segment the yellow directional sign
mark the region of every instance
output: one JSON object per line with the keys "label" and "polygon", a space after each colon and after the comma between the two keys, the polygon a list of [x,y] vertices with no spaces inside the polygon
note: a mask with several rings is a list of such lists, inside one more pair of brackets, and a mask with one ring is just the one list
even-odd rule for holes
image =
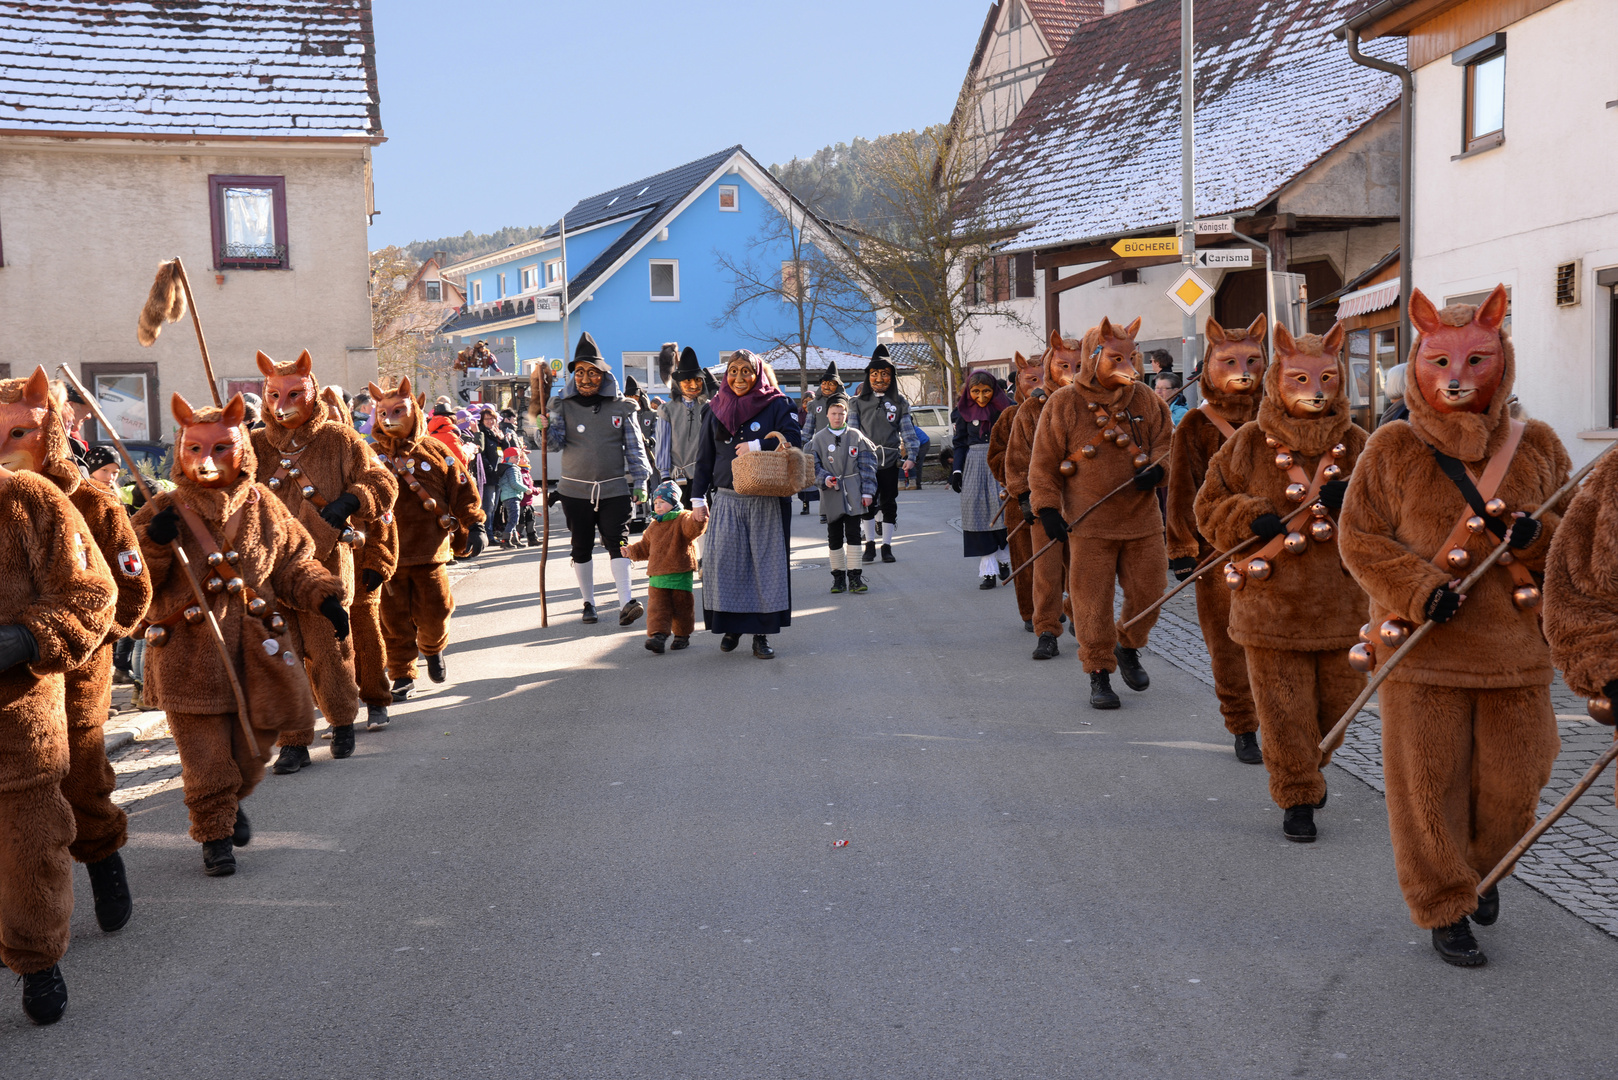
{"label": "yellow directional sign", "polygon": [[1110,249],[1121,258],[1180,255],[1180,239],[1177,235],[1166,237],[1141,237],[1120,239]]}

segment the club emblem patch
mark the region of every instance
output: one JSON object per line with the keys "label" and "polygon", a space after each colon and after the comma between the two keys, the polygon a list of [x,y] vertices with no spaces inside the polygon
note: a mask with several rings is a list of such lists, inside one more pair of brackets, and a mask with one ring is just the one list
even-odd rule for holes
{"label": "club emblem patch", "polygon": [[852,457],[857,458],[859,453],[859,448],[857,445],[849,447],[849,452]]}
{"label": "club emblem patch", "polygon": [[143,569],[143,564],[139,552],[135,550],[127,550],[119,553],[117,560],[119,568],[124,575],[133,578],[139,577]]}
{"label": "club emblem patch", "polygon": [[615,429],[621,429],[623,420],[622,416],[614,416],[612,419],[612,424]]}
{"label": "club emblem patch", "polygon": [[381,516],[381,520],[384,525],[392,525],[394,522],[394,516],[392,510],[386,512]]}
{"label": "club emblem patch", "polygon": [[897,415],[897,407],[895,403],[891,402],[885,402],[884,407],[885,413],[890,423],[896,419]]}

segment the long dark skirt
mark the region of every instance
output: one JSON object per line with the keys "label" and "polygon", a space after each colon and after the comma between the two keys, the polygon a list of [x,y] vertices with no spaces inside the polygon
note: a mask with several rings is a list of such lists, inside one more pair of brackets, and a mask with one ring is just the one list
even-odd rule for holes
{"label": "long dark skirt", "polygon": [[987,464],[988,443],[980,443],[970,446],[962,472],[962,522],[964,555],[972,559],[995,554],[1007,545],[1007,531],[1000,508],[999,486]]}
{"label": "long dark skirt", "polygon": [[702,589],[705,626],[709,632],[721,634],[775,634],[791,623],[790,548],[791,499],[740,495],[722,488],[710,502],[710,517],[704,543]]}

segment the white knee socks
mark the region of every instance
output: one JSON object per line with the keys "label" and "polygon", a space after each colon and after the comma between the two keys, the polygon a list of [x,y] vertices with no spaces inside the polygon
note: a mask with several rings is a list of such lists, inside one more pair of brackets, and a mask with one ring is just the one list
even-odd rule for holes
{"label": "white knee socks", "polygon": [[876,524],[875,519],[862,520],[861,526],[864,539],[867,543],[874,543],[876,538]]}
{"label": "white knee socks", "polygon": [[882,542],[884,546],[888,546],[894,543],[897,538],[897,528],[895,523],[885,521],[883,524],[883,533]]}
{"label": "white knee socks", "polygon": [[584,562],[574,562],[573,567],[581,594],[583,602],[587,604],[593,604],[594,600],[593,569],[593,560]]}
{"label": "white knee socks", "polygon": [[631,600],[630,578],[631,574],[631,561],[627,558],[618,558],[609,560],[617,590],[620,607],[627,605]]}
{"label": "white knee socks", "polygon": [[845,571],[847,567],[847,546],[833,549],[829,549],[830,553],[829,568],[833,571]]}

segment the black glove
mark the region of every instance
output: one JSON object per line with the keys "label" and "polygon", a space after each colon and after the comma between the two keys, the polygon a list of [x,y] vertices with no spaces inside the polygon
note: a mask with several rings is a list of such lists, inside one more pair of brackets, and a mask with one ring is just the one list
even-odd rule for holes
{"label": "black glove", "polygon": [[1618,701],[1618,679],[1614,679],[1606,684],[1603,688],[1603,696],[1607,697],[1609,701]]}
{"label": "black glove", "polygon": [[1190,557],[1181,557],[1170,560],[1169,567],[1177,581],[1183,582],[1187,580],[1197,567],[1197,559]]}
{"label": "black glove", "polygon": [[373,592],[382,586],[386,580],[381,573],[374,569],[365,568],[360,571],[363,587],[366,592]]}
{"label": "black glove", "polygon": [[1026,524],[1031,525],[1036,521],[1036,516],[1031,506],[1031,496],[1028,492],[1018,496],[1018,505],[1021,511]]}
{"label": "black glove", "polygon": [[178,513],[172,508],[166,508],[152,517],[147,526],[147,537],[156,544],[165,545],[171,543],[178,537],[180,520]]}
{"label": "black glove", "polygon": [[1348,480],[1339,479],[1329,481],[1321,488],[1318,497],[1319,501],[1326,506],[1329,511],[1336,513],[1341,509],[1348,485]]}
{"label": "black glove", "polygon": [[1143,492],[1152,490],[1162,481],[1165,475],[1164,467],[1160,464],[1153,464],[1141,470],[1136,471],[1133,482],[1136,489]]}
{"label": "black glove", "polygon": [[339,641],[345,640],[349,636],[350,628],[349,615],[344,607],[340,596],[332,596],[321,602],[318,611],[333,624],[335,632],[335,638]]}
{"label": "black glove", "polygon": [[954,492],[960,493],[962,489],[962,472],[956,471],[951,474],[949,483]]}
{"label": "black glove", "polygon": [[1275,513],[1266,513],[1261,515],[1253,521],[1250,527],[1252,532],[1257,536],[1267,540],[1282,535],[1286,532],[1286,527],[1281,518]]}
{"label": "black glove", "polygon": [[329,503],[318,512],[325,523],[335,530],[341,530],[346,527],[348,518],[360,508],[360,500],[354,494],[346,492]]}
{"label": "black glove", "polygon": [[1441,624],[1446,623],[1454,617],[1461,604],[1461,596],[1446,585],[1435,588],[1428,598],[1424,611],[1427,620]]}
{"label": "black glove", "polygon": [[6,671],[21,663],[38,661],[39,656],[37,642],[30,630],[19,624],[0,625],[0,671]]}
{"label": "black glove", "polygon": [[1520,550],[1529,546],[1536,541],[1542,530],[1542,522],[1530,517],[1524,516],[1513,521],[1506,539],[1509,547],[1514,550]]}
{"label": "black glove", "polygon": [[1046,532],[1047,539],[1055,540],[1067,534],[1066,521],[1058,510],[1051,508],[1043,508],[1037,511],[1038,520]]}

